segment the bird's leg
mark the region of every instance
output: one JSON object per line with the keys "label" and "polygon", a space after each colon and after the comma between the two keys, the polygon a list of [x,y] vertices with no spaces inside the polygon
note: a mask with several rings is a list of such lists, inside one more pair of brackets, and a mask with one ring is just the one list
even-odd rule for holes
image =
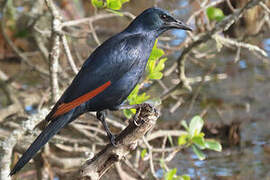
{"label": "bird's leg", "polygon": [[110,141],[113,146],[116,146],[115,137],[111,132],[109,128],[107,122],[106,124],[105,115],[105,111],[97,111],[96,116],[98,120],[100,120],[105,130]]}

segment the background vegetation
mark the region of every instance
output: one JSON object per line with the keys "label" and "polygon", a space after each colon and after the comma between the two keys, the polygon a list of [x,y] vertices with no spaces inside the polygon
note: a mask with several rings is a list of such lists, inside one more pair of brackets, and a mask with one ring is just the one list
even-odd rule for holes
{"label": "background vegetation", "polygon": [[[136,150],[124,160],[104,175],[103,179],[162,179],[169,180],[186,179],[249,179],[269,178],[270,159],[269,122],[270,77],[269,68],[270,46],[270,0],[170,0],[135,0],[60,0],[56,1],[50,0],[4,0],[0,5],[1,32],[0,39],[0,177],[5,180],[10,167],[14,165],[20,155],[41,131],[34,127],[42,120],[61,93],[68,85],[84,61],[94,49],[109,37],[125,28],[132,19],[146,8],[154,6],[162,7],[194,27],[194,32],[174,31],[168,32],[158,39],[151,53],[144,78],[126,100],[130,105],[145,102],[153,104],[161,110],[161,116],[157,125],[140,141]],[[67,173],[72,169],[77,169],[83,162],[101,149],[107,142],[106,135],[101,125],[95,118],[94,113],[85,114],[60,132],[14,179],[70,179]],[[127,110],[123,112],[110,112],[108,121],[114,133],[119,133],[128,123],[127,119],[133,116],[136,110]]]}

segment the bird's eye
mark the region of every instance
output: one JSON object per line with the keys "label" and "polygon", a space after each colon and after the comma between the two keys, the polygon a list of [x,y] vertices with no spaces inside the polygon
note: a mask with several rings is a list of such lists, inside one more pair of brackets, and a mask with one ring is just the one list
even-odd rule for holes
{"label": "bird's eye", "polygon": [[163,21],[168,22],[176,21],[172,18],[172,17],[165,14],[161,14],[160,17]]}
{"label": "bird's eye", "polygon": [[161,19],[166,21],[166,20],[170,19],[168,18],[170,17],[165,14],[161,14],[160,17]]}

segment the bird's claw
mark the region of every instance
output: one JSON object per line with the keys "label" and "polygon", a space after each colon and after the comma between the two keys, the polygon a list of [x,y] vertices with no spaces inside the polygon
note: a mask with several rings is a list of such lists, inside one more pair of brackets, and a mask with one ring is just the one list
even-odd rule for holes
{"label": "bird's claw", "polygon": [[141,107],[140,107],[136,109],[138,110],[137,111],[133,118],[134,125],[135,124],[138,128],[142,123],[142,122],[139,118],[139,116],[141,112]]}
{"label": "bird's claw", "polygon": [[114,147],[117,147],[116,138],[116,136],[111,134],[109,137],[109,139],[111,143]]}
{"label": "bird's claw", "polygon": [[138,122],[137,120],[139,119],[135,119],[133,120],[134,124],[138,127],[141,126],[142,122]]}

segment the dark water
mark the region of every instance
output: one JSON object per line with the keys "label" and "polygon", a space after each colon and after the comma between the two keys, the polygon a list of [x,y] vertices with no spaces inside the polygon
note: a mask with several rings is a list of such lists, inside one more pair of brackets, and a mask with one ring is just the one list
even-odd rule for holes
{"label": "dark water", "polygon": [[[270,125],[269,121],[270,113],[270,77],[269,64],[264,63],[259,59],[246,50],[242,50],[241,57],[238,62],[233,62],[236,52],[227,50],[224,47],[221,52],[216,52],[216,56],[209,60],[200,59],[207,65],[216,64],[216,68],[212,74],[227,73],[228,76],[223,80],[216,80],[204,83],[192,110],[187,117],[188,120],[193,116],[202,112],[207,105],[211,104],[204,119],[209,122],[228,124],[232,122],[241,122],[240,126],[241,138],[239,146],[226,147],[221,153],[211,152],[207,152],[207,159],[203,161],[199,161],[191,151],[180,153],[176,156],[169,167],[177,167],[179,174],[188,174],[194,179],[270,179]],[[148,1],[140,0],[138,1],[132,1],[125,6],[124,9],[136,14],[149,7],[155,5],[169,10],[173,8],[173,14],[185,21],[194,10],[186,0],[150,0]],[[161,120],[165,121],[174,120],[180,121],[189,107],[189,103],[185,103],[173,113],[168,112],[177,101],[170,98],[164,102],[163,107]],[[186,68],[188,77],[195,77],[204,74],[203,69],[187,61]],[[265,34],[257,39],[258,45],[266,51],[270,57],[270,34]],[[173,31],[169,34],[176,37],[169,44],[175,46],[179,45],[184,39],[186,35],[184,31]],[[21,69],[19,65],[0,62],[0,66],[9,72],[9,74],[13,74]],[[33,78],[26,75],[20,77],[25,87],[38,85],[38,81],[26,81]],[[167,66],[174,62],[182,51],[169,55]],[[151,89],[152,96],[159,95],[161,91],[161,87],[157,85]],[[172,86],[172,77],[165,79],[165,85]],[[0,108],[6,101],[4,96],[0,93]],[[214,42],[209,42],[209,48],[215,47]],[[192,87],[194,91],[199,84],[196,83]],[[32,107],[27,107],[28,111]],[[187,98],[187,102],[191,99]]]}

